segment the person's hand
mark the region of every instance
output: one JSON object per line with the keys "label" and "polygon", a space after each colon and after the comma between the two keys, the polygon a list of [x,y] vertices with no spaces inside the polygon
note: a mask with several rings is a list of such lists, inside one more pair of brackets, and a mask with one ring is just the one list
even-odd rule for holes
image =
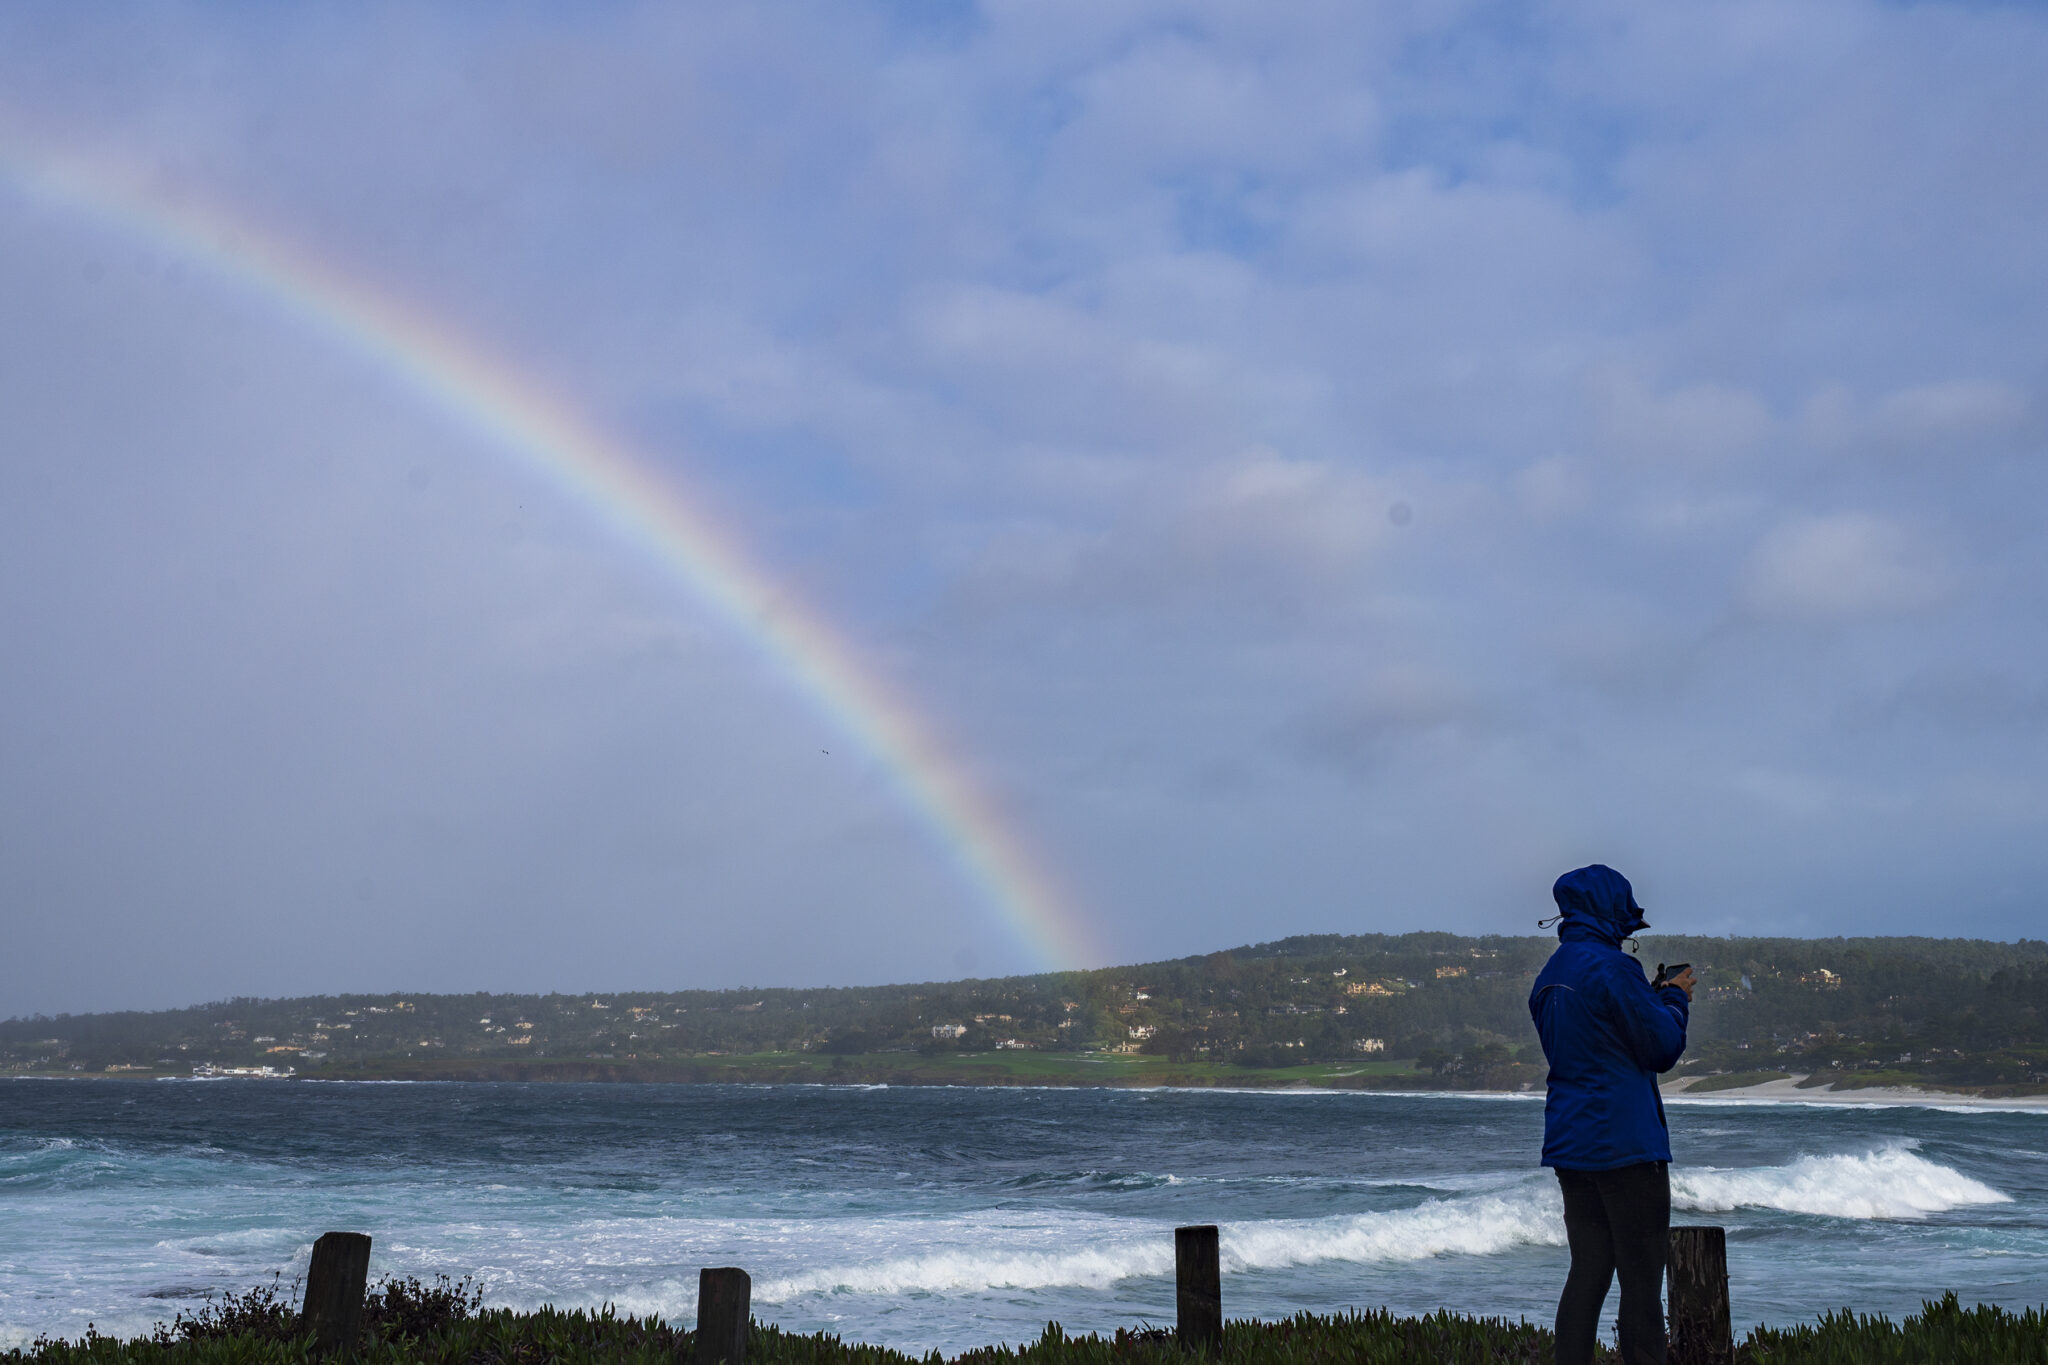
{"label": "person's hand", "polygon": [[1675,986],[1684,992],[1689,1002],[1692,1000],[1696,984],[1696,979],[1693,969],[1688,966],[1685,970],[1664,982],[1669,986]]}

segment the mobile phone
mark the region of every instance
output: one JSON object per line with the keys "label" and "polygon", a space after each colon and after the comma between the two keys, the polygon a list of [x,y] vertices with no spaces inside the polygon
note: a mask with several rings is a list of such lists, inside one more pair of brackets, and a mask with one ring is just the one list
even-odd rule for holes
{"label": "mobile phone", "polygon": [[1660,963],[1652,983],[1653,987],[1660,987],[1669,983],[1670,979],[1687,971],[1691,964],[1685,962],[1681,962],[1668,967]]}

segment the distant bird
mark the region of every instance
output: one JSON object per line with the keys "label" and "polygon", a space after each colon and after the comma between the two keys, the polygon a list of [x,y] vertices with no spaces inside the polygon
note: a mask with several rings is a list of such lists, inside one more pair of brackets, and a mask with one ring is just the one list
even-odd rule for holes
{"label": "distant bird", "polygon": [[821,749],[821,753],[829,756],[830,751],[826,749]]}

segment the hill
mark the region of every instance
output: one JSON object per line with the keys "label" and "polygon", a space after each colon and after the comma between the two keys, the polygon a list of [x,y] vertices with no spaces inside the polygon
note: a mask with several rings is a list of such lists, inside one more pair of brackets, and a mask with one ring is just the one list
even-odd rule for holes
{"label": "hill", "polygon": [[[1405,1088],[1523,1088],[1542,1084],[1543,1065],[1525,1010],[1530,982],[1554,945],[1550,938],[1419,934],[1298,936],[1201,956],[1083,972],[860,988],[549,994],[383,994],[223,1001],[184,1009],[17,1018],[0,1023],[0,1074],[157,1075],[258,1068],[335,1078],[954,1081],[1035,1084],[1311,1084]],[[1925,938],[1772,939],[1645,936],[1639,948],[1644,962],[1691,960],[1700,976],[1686,1073],[1784,1071],[1826,1073],[1842,1081],[2027,1091],[2048,1087],[2048,944]]]}

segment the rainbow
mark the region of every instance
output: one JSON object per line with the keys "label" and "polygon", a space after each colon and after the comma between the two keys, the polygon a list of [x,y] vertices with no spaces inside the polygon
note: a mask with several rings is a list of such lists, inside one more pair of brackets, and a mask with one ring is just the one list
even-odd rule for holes
{"label": "rainbow", "polygon": [[909,705],[858,664],[852,649],[813,611],[782,589],[665,477],[536,383],[431,318],[247,222],[99,161],[59,152],[0,130],[0,174],[27,196],[144,238],[268,302],[292,320],[378,365],[499,451],[515,458],[685,585],[782,669],[829,723],[876,759],[906,807],[934,837],[966,880],[1047,969],[1086,965],[1102,960],[1084,927],[1039,861]]}

